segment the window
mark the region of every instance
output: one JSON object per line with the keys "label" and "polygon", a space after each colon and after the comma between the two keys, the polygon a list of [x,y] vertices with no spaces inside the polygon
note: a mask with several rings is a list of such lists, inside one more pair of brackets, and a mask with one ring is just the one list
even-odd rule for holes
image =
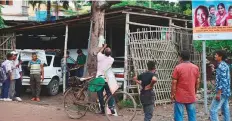
{"label": "window", "polygon": [[63,58],[59,57],[55,57],[53,66],[56,67],[61,67],[61,59]]}
{"label": "window", "polygon": [[46,56],[47,61],[47,65],[43,65],[46,66],[50,66],[52,58],[52,56]]}
{"label": "window", "polygon": [[1,0],[0,3],[0,4],[5,5],[13,5],[13,0]]}

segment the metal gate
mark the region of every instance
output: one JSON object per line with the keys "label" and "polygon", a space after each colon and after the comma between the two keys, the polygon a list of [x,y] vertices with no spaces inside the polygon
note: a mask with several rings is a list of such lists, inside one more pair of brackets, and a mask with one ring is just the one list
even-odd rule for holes
{"label": "metal gate", "polygon": [[200,66],[201,62],[201,55],[194,51],[191,30],[182,29],[174,27],[152,27],[137,30],[136,32],[128,32],[128,45],[134,69],[134,70],[138,75],[146,71],[147,67],[146,63],[149,61],[154,61],[157,63],[156,68],[157,69],[158,81],[154,88],[155,88],[155,99],[157,104],[167,103],[171,101],[170,98],[172,76],[173,68],[177,65],[179,60],[178,57],[178,53],[182,50],[186,49],[191,51],[191,61],[199,66]]}

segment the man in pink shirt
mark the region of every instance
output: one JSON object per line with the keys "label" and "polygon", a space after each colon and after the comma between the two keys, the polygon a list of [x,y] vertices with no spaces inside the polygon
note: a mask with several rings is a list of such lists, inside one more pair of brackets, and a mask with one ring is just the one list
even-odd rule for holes
{"label": "man in pink shirt", "polygon": [[172,78],[173,78],[171,90],[171,98],[174,103],[174,120],[177,121],[182,121],[184,120],[183,115],[184,117],[184,107],[186,107],[187,112],[189,121],[196,121],[196,111],[195,107],[196,97],[196,93],[199,87],[200,80],[199,79],[200,74],[199,73],[199,68],[195,65],[193,64],[189,61],[190,57],[190,52],[188,51],[182,51],[180,55],[180,57],[181,63],[176,66],[173,73]]}

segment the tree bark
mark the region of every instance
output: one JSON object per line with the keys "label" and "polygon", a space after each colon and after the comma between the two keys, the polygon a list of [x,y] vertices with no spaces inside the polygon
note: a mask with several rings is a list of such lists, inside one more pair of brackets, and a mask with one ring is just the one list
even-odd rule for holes
{"label": "tree bark", "polygon": [[99,51],[100,47],[98,47],[99,39],[100,36],[103,36],[104,38],[104,25],[105,9],[102,9],[98,7],[98,1],[93,1],[92,4],[91,8],[92,12],[92,18],[91,18],[93,23],[92,24],[92,28],[89,46],[88,51],[87,69],[88,71],[86,75],[90,76],[91,75],[95,75],[97,70],[97,52]]}

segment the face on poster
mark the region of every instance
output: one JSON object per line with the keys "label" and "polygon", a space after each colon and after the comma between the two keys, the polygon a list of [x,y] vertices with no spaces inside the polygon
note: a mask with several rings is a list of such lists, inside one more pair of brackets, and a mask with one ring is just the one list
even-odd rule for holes
{"label": "face on poster", "polygon": [[232,0],[228,1],[224,1],[204,0],[198,1],[200,0],[194,0],[192,1],[192,5],[193,11],[192,9],[193,25],[193,39],[196,40],[228,40],[232,39]]}

